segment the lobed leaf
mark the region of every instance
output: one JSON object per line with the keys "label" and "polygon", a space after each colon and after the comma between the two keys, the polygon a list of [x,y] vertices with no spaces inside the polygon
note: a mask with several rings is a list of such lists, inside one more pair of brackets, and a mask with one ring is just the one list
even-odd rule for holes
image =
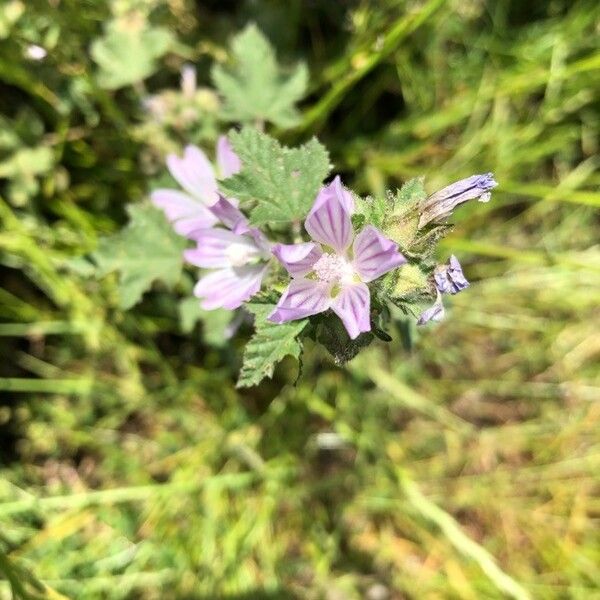
{"label": "lobed leaf", "polygon": [[92,257],[97,266],[96,273],[99,277],[115,271],[119,272],[119,292],[121,308],[128,309],[137,303],[145,291],[149,289],[153,281],[160,280],[169,285],[176,284],[181,274],[183,262],[182,253],[187,244],[186,240],[175,233],[160,211],[149,204],[136,204],[127,207],[130,218],[128,225],[115,235],[102,239],[97,250]]}
{"label": "lobed leaf", "polygon": [[211,70],[214,84],[224,98],[222,115],[226,120],[244,123],[271,122],[281,127],[291,127],[299,121],[299,114],[293,105],[305,95],[308,78],[308,72],[304,64],[298,65],[289,76],[283,75],[277,62],[273,48],[265,37],[255,25],[251,24],[232,40],[233,67],[229,68],[217,65]]}
{"label": "lobed leaf", "polygon": [[280,222],[287,223],[304,219],[311,207],[324,179],[330,171],[329,155],[326,149],[314,138],[299,148],[288,148],[280,145],[277,140],[253,128],[248,127],[239,132],[232,132],[229,137],[232,144],[242,163],[242,171],[220,183],[223,192],[239,200],[251,209],[250,218],[252,224],[261,225],[270,222]]}
{"label": "lobed leaf", "polygon": [[274,308],[274,304],[256,304],[250,303],[245,307],[255,315],[255,324],[256,330],[246,347],[237,387],[253,387],[266,377],[272,378],[275,365],[288,355],[299,358],[302,348],[298,337],[308,323],[307,319],[299,320],[281,324],[274,324],[267,321],[267,317]]}
{"label": "lobed leaf", "polygon": [[144,21],[131,23],[127,21],[114,20],[108,24],[107,29],[104,36],[94,41],[91,47],[91,55],[100,68],[98,75],[98,82],[101,87],[108,89],[117,89],[141,81],[153,73],[156,68],[156,60],[166,53],[173,40],[172,34],[166,29],[161,27],[148,27]]}

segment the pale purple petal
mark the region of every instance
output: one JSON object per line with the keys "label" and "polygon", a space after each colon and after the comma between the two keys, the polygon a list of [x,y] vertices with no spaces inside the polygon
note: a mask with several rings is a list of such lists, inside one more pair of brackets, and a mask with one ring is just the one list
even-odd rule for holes
{"label": "pale purple petal", "polygon": [[254,265],[235,268],[226,268],[211,272],[200,279],[194,288],[194,295],[204,300],[201,304],[203,309],[208,310],[223,308],[231,310],[236,309],[258,292],[267,269],[264,265]]}
{"label": "pale purple petal", "polygon": [[237,207],[235,203],[220,195],[219,194],[219,199],[215,204],[210,207],[210,210],[216,218],[220,221],[227,227],[237,234],[243,234],[250,231],[247,218],[245,216]]}
{"label": "pale purple petal", "polygon": [[214,170],[207,157],[200,149],[195,146],[187,146],[184,151],[183,157],[179,157],[173,154],[167,155],[167,165],[171,174],[186,191],[195,198],[201,200],[205,205],[209,206],[213,204],[218,200],[217,189],[217,185]]}
{"label": "pale purple petal", "polygon": [[433,305],[424,311],[419,318],[416,325],[423,325],[430,321],[435,321],[435,322],[443,320],[445,316],[445,311],[440,293],[438,291],[436,300]]}
{"label": "pale purple petal", "polygon": [[241,169],[241,162],[238,156],[233,149],[230,142],[226,136],[220,136],[217,143],[216,156],[217,164],[219,172],[221,178],[226,178],[238,173]]}
{"label": "pale purple petal", "polygon": [[331,300],[330,296],[332,285],[328,283],[305,279],[293,279],[290,284],[281,297],[275,309],[268,318],[269,321],[276,323],[282,323],[303,318],[323,312],[329,308]]}
{"label": "pale purple petal", "polygon": [[251,236],[238,235],[223,229],[214,228],[197,231],[192,234],[193,238],[197,241],[197,248],[184,250],[184,257],[186,261],[198,267],[207,268],[238,267],[246,265],[250,261],[260,258],[261,252]]}
{"label": "pale purple petal", "polygon": [[492,173],[476,175],[463,179],[448,186],[436,192],[430,196],[422,203],[420,208],[421,212],[419,223],[419,227],[423,227],[429,222],[443,218],[448,217],[456,206],[469,200],[473,199],[477,199],[482,202],[488,202],[491,196],[491,190],[498,185]]}
{"label": "pale purple petal", "polygon": [[272,253],[286,269],[292,277],[301,277],[307,274],[312,270],[313,266],[322,254],[321,248],[316,244],[311,241],[306,243],[290,244],[275,244],[272,248]]}
{"label": "pale purple petal", "polygon": [[340,253],[344,252],[351,244],[353,236],[353,231],[351,219],[351,215],[354,209],[354,204],[351,194],[345,190],[338,175],[330,185],[323,187],[319,193],[311,210],[305,222],[305,228],[312,238],[316,241],[333,248]]}
{"label": "pale purple petal", "polygon": [[364,282],[371,282],[391,270],[407,262],[405,257],[399,252],[397,244],[383,235],[378,229],[370,224],[362,229],[355,239],[353,245],[354,258],[353,266]]}
{"label": "pale purple petal", "polygon": [[263,233],[257,228],[250,228],[248,233],[253,239],[255,243],[260,250],[264,259],[269,259],[271,255],[271,243]]}
{"label": "pale purple petal", "polygon": [[370,319],[370,293],[368,287],[363,283],[348,284],[343,287],[331,304],[331,308],[341,319],[351,339],[355,339],[363,332],[367,332],[371,330]]}
{"label": "pale purple petal", "polygon": [[151,200],[154,205],[163,210],[166,217],[173,225],[174,230],[182,236],[189,237],[190,233],[197,230],[212,227],[217,221],[217,219],[208,208],[187,194],[178,190],[164,189],[159,189],[152,192],[151,196]]}
{"label": "pale purple petal", "polygon": [[460,263],[453,254],[446,265],[442,265],[437,267],[434,273],[435,284],[438,290],[443,293],[455,294],[463,290],[469,286],[469,283],[464,276]]}

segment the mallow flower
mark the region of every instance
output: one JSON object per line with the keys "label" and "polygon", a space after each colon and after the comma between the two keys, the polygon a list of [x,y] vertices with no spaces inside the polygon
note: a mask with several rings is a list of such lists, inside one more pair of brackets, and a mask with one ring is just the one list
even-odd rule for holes
{"label": "mallow flower", "polygon": [[432,221],[448,217],[456,206],[469,200],[476,199],[481,202],[489,202],[491,195],[491,190],[498,185],[492,173],[474,175],[451,184],[436,192],[424,200],[420,207],[420,213],[419,228],[423,227]]}
{"label": "mallow flower", "polygon": [[249,227],[247,219],[231,201],[219,195],[219,200],[208,209],[217,221],[217,225],[209,228],[201,228],[191,232],[188,237],[196,241],[197,247],[184,251],[184,259],[193,265],[213,271],[201,277],[194,289],[194,295],[202,299],[201,306],[206,310],[221,308],[232,310],[239,307],[259,291],[264,276],[268,268],[267,262],[271,256],[270,246],[268,241],[258,229]]}
{"label": "mallow flower", "polygon": [[[184,190],[166,189],[158,189],[152,192],[151,200],[155,206],[161,208],[177,233],[189,238],[191,233],[210,227],[218,223],[218,217],[209,209],[219,201],[217,182],[217,174],[204,152],[194,145],[187,145],[181,158],[174,154],[167,155],[167,167],[174,178]],[[234,152],[225,136],[221,136],[217,142],[216,153],[218,173],[219,177],[225,178],[238,172],[241,167],[240,159]]]}
{"label": "mallow flower", "polygon": [[436,290],[436,300],[433,305],[424,311],[418,319],[417,324],[422,325],[430,321],[441,321],[445,315],[445,311],[442,299],[442,294],[449,294],[453,295],[467,288],[469,284],[464,275],[460,264],[457,258],[452,254],[445,265],[439,265],[434,272],[434,279]]}
{"label": "mallow flower", "polygon": [[355,204],[350,193],[342,185],[340,178],[336,177],[331,184],[321,189],[305,221],[305,229],[314,241],[294,244],[275,244],[272,249],[274,255],[287,270],[292,279],[269,318],[270,322],[281,323],[307,317],[330,309],[340,317],[350,337],[354,339],[362,332],[370,332],[370,292],[367,284],[405,263],[406,259],[398,250],[397,244],[386,237],[374,226],[368,225],[355,235],[351,219]]}

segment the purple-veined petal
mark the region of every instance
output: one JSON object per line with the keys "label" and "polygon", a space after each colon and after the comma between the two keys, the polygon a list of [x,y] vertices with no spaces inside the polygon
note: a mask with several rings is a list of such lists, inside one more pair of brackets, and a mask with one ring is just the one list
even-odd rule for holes
{"label": "purple-veined petal", "polygon": [[434,273],[434,278],[437,289],[442,293],[455,294],[467,288],[469,284],[464,275],[460,263],[453,254],[446,265],[438,266]]}
{"label": "purple-veined petal", "polygon": [[229,177],[237,173],[241,170],[241,162],[238,156],[233,149],[230,142],[226,136],[220,136],[217,142],[216,155],[216,159],[220,177],[225,178]]}
{"label": "purple-veined petal", "polygon": [[316,244],[312,242],[292,244],[275,244],[272,248],[272,253],[293,277],[301,277],[307,274],[312,270],[313,266],[322,254],[321,248]]}
{"label": "purple-veined petal", "polygon": [[435,322],[443,320],[445,316],[445,310],[443,304],[441,295],[438,290],[436,300],[433,305],[425,310],[420,316],[417,322],[417,325],[423,325],[430,321],[435,321]]}
{"label": "purple-veined petal", "polygon": [[205,205],[209,206],[213,204],[218,200],[217,189],[217,184],[213,167],[204,153],[198,147],[189,145],[185,148],[183,157],[179,157],[174,154],[167,155],[167,165],[171,174],[186,191],[195,198],[201,200]]}
{"label": "purple-veined petal", "polygon": [[243,213],[238,209],[235,203],[220,195],[219,194],[219,199],[215,204],[210,207],[210,210],[216,218],[220,221],[227,227],[237,234],[243,234],[249,232],[250,230],[247,219]]}
{"label": "purple-veined petal", "polygon": [[268,320],[275,323],[282,323],[303,318],[323,312],[329,308],[331,300],[330,296],[332,285],[328,283],[304,279],[293,279],[290,284],[281,297],[274,311],[269,315]]}
{"label": "purple-veined petal", "polygon": [[344,252],[351,244],[353,236],[353,229],[351,219],[351,215],[354,209],[354,204],[351,194],[345,190],[338,175],[332,183],[321,189],[305,222],[305,228],[312,238],[316,241],[333,248],[340,253]]}
{"label": "purple-veined petal", "polygon": [[354,256],[353,265],[356,271],[364,282],[371,282],[389,271],[407,262],[406,259],[398,250],[397,244],[383,235],[378,229],[371,225],[366,225],[359,233],[354,240],[353,247]]}
{"label": "purple-veined petal", "polygon": [[166,217],[173,225],[174,230],[182,236],[189,237],[190,233],[197,230],[212,227],[217,221],[217,219],[208,208],[187,194],[178,190],[164,189],[159,189],[152,192],[151,196],[151,200],[154,205],[163,210]]}
{"label": "purple-veined petal", "polygon": [[194,295],[202,299],[201,307],[207,310],[222,308],[232,310],[239,307],[259,291],[262,280],[268,268],[263,265],[252,265],[243,267],[219,269],[203,276],[194,287]]}
{"label": "purple-veined petal", "polygon": [[342,287],[340,292],[334,299],[331,305],[331,309],[340,317],[351,339],[355,339],[363,332],[367,332],[371,330],[370,319],[370,293],[368,287],[363,283],[349,284]]}
{"label": "purple-veined petal", "polygon": [[186,261],[198,267],[207,268],[240,267],[245,265],[251,261],[260,258],[261,252],[251,236],[238,235],[223,229],[214,228],[201,230],[192,233],[192,238],[198,243],[196,248],[185,250],[184,257]]}
{"label": "purple-veined petal", "polygon": [[422,203],[420,208],[421,212],[419,223],[419,227],[423,227],[430,222],[442,218],[448,217],[455,207],[462,203],[472,199],[477,199],[482,202],[488,202],[491,196],[491,190],[498,185],[492,173],[474,175],[447,186],[431,195]]}

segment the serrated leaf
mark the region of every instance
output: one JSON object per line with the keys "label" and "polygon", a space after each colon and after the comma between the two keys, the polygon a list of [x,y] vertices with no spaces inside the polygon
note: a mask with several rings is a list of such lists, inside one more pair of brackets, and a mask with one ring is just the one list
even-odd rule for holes
{"label": "serrated leaf", "polygon": [[329,157],[325,148],[314,138],[304,145],[297,148],[288,148],[280,145],[277,140],[253,128],[249,127],[239,132],[232,132],[229,137],[232,144],[242,163],[242,171],[220,183],[224,193],[241,201],[247,207],[251,206],[250,221],[255,225],[260,225],[270,222],[286,222],[304,219],[309,211],[322,184],[330,169]]}
{"label": "serrated leaf", "polygon": [[201,308],[200,301],[194,297],[188,297],[181,300],[179,304],[179,308],[180,326],[183,333],[190,333],[199,320],[202,324],[203,339],[207,344],[218,348],[225,346],[228,340],[227,330],[232,320],[233,312],[223,309],[217,309],[208,311]]}
{"label": "serrated leaf", "polygon": [[283,73],[277,63],[274,51],[269,42],[255,25],[251,24],[233,39],[231,46],[234,62],[232,67],[228,68],[218,65],[213,68],[212,75],[214,84],[224,98],[222,116],[227,120],[245,123],[260,121],[265,122],[269,121],[281,127],[291,127],[299,121],[299,115],[294,106],[305,94],[308,78],[308,72],[304,64],[299,64],[287,77]]}
{"label": "serrated leaf", "polygon": [[91,55],[100,68],[98,75],[98,82],[101,87],[108,89],[117,89],[141,81],[153,73],[157,69],[156,61],[166,53],[173,40],[172,34],[165,28],[159,27],[149,27],[145,21],[133,22],[122,20],[114,20],[109,23],[104,36],[94,41],[91,47]]}
{"label": "serrated leaf", "polygon": [[161,211],[148,204],[128,205],[129,223],[122,231],[101,241],[97,250],[92,256],[97,266],[96,273],[99,277],[115,271],[119,271],[119,292],[121,308],[128,309],[138,302],[145,291],[149,289],[153,281],[160,280],[169,286],[177,283],[181,273],[183,262],[182,253],[187,244],[186,240],[174,233],[170,225],[164,218]]}
{"label": "serrated leaf", "polygon": [[272,311],[275,305],[257,304],[250,303],[245,307],[255,315],[255,332],[245,348],[243,363],[236,387],[251,387],[257,384],[266,377],[272,377],[275,365],[285,357],[289,355],[298,358],[303,348],[297,338],[309,321],[305,319],[281,324],[274,324],[267,321],[267,317]]}

